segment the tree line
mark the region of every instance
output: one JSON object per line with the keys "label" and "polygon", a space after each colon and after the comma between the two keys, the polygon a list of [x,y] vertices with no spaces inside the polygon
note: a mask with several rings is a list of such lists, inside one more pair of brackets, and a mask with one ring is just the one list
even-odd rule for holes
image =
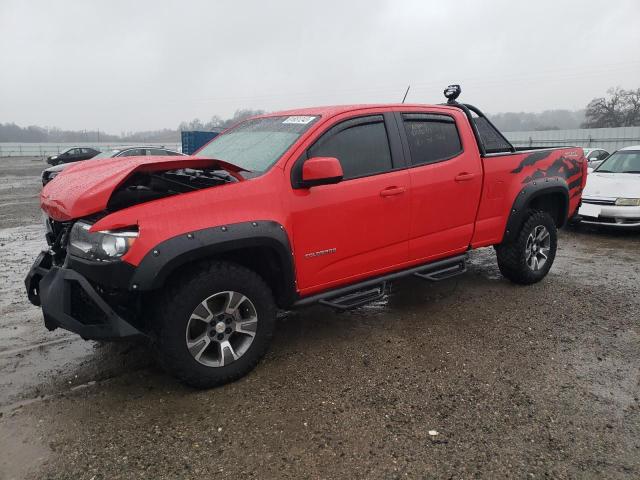
{"label": "tree line", "polygon": [[[516,112],[500,113],[489,116],[494,124],[503,131],[533,131],[562,129],[640,126],[640,89],[628,90],[617,87],[607,90],[606,96],[595,98],[590,101],[585,110],[572,111],[568,110],[550,110],[539,113]],[[236,111],[232,117],[225,119],[216,115],[205,121],[198,119],[181,122],[176,129],[165,129],[136,132],[123,132],[119,135],[90,130],[64,130],[56,128],[45,128],[37,126],[20,127],[14,123],[0,123],[0,142],[47,142],[54,143],[87,142],[91,143],[106,142],[138,143],[151,142],[180,142],[180,131],[198,130],[203,131],[222,130],[248,117],[264,113],[263,110],[241,109]]]}
{"label": "tree line", "polygon": [[211,131],[224,129],[248,117],[265,113],[261,110],[241,109],[236,111],[232,117],[225,119],[215,115],[207,121],[196,119],[189,122],[183,122],[175,129],[163,129],[150,131],[132,132],[123,132],[119,135],[110,134],[94,130],[64,130],[56,128],[46,128],[38,126],[21,127],[13,123],[0,123],[0,142],[31,143],[72,143],[76,142],[97,143],[101,142],[126,143],[153,143],[164,142],[171,143],[180,142],[180,132],[190,130]]}

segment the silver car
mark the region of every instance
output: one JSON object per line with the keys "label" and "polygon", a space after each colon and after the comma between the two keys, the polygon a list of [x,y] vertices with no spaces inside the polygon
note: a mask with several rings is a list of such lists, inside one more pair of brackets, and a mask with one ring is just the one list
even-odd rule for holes
{"label": "silver car", "polygon": [[588,167],[594,169],[598,167],[610,154],[609,152],[603,149],[599,148],[583,148],[584,154],[588,162]]}
{"label": "silver car", "polygon": [[624,228],[640,227],[640,145],[627,147],[617,151],[602,162],[600,166],[588,174],[587,181],[582,197],[582,204],[578,212],[580,222]]}

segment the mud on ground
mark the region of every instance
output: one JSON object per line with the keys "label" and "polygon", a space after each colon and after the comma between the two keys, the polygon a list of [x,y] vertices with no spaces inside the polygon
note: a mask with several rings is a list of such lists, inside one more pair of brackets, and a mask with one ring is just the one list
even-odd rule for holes
{"label": "mud on ground", "polygon": [[492,248],[472,252],[469,273],[434,285],[414,278],[395,283],[395,290],[383,301],[342,314],[318,306],[294,313],[280,321],[271,351],[254,372],[234,384],[204,392],[184,388],[157,368],[147,347],[134,344],[103,344],[85,342],[63,331],[46,332],[38,309],[27,303],[21,282],[42,243],[37,203],[39,159],[0,160],[0,213],[0,478],[121,479],[140,478],[453,478],[638,478],[640,474],[640,296],[639,234],[582,229],[562,231],[557,261],[546,280],[529,288],[512,285],[499,275]]}

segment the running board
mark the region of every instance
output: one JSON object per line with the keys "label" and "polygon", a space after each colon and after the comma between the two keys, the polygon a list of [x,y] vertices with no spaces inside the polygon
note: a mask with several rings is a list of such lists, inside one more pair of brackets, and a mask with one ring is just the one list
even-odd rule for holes
{"label": "running board", "polygon": [[467,271],[465,258],[452,266],[436,269],[426,269],[423,271],[415,272],[413,275],[422,279],[435,282],[445,280],[464,273]]}
{"label": "running board", "polygon": [[456,256],[380,276],[351,285],[331,290],[299,299],[291,307],[298,307],[318,303],[342,310],[359,306],[383,298],[386,292],[387,283],[394,280],[411,275],[415,275],[421,278],[433,281],[438,281],[458,275],[466,271],[466,254]]}
{"label": "running board", "polygon": [[374,287],[362,290],[359,290],[339,296],[319,300],[318,303],[340,310],[345,310],[358,307],[383,298],[386,292],[386,282],[382,282],[382,283]]}

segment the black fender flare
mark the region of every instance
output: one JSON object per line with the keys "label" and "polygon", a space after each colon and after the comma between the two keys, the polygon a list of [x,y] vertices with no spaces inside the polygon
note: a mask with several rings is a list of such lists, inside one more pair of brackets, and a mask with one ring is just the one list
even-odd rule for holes
{"label": "black fender flare", "polygon": [[164,285],[168,277],[180,267],[188,263],[245,248],[260,247],[268,247],[274,251],[282,269],[282,279],[285,295],[295,297],[295,275],[293,258],[288,236],[283,226],[274,221],[262,220],[251,221],[207,228],[186,233],[173,237],[158,244],[143,257],[130,280],[129,289],[135,291],[147,291],[159,289]]}
{"label": "black fender flare", "polygon": [[525,216],[528,208],[535,199],[548,194],[552,194],[561,193],[563,200],[560,211],[560,220],[559,228],[563,226],[566,222],[569,206],[569,187],[565,179],[558,177],[552,178],[544,178],[529,182],[522,189],[517,196],[510,211],[503,238],[503,242],[508,242],[514,240],[526,218]]}

